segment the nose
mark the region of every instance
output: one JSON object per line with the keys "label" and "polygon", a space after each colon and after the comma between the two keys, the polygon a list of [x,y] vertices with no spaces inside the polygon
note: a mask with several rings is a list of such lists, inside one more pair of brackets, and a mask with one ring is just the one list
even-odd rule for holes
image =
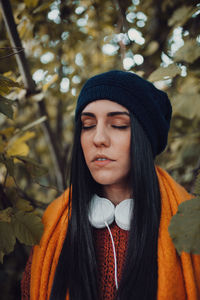
{"label": "nose", "polygon": [[101,124],[97,124],[95,129],[94,138],[93,136],[93,141],[96,147],[100,147],[103,146],[108,147],[110,144],[110,138],[105,127]]}

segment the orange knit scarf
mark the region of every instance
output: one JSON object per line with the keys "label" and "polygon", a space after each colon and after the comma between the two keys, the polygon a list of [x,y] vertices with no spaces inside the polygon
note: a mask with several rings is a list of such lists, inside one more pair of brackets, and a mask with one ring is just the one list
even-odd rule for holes
{"label": "orange knit scarf", "polygon": [[[158,287],[157,300],[196,300],[200,299],[200,255],[191,255],[183,252],[180,257],[177,254],[168,232],[168,228],[171,217],[175,214],[180,203],[192,197],[178,184],[170,177],[168,173],[163,170],[159,167],[156,167],[160,187],[162,202],[162,207],[158,243]],[[51,203],[44,214],[43,219],[45,230],[39,246],[35,246],[34,249],[31,271],[31,286],[30,290],[31,300],[43,300],[49,299],[55,271],[67,230],[68,202],[69,191],[65,191],[64,194]],[[67,295],[65,300],[69,300],[69,295]]]}

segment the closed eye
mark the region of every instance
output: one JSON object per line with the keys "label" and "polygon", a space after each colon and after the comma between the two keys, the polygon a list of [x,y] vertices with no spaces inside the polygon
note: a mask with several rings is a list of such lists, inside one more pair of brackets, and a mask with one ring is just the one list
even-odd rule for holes
{"label": "closed eye", "polygon": [[89,126],[82,126],[83,131],[84,130],[88,130],[93,128],[97,125],[91,125]]}
{"label": "closed eye", "polygon": [[129,128],[129,126],[127,125],[118,126],[116,125],[112,125],[112,127],[117,129],[121,129],[121,130]]}
{"label": "closed eye", "polygon": [[[111,125],[111,127],[116,129],[123,130],[124,130],[130,127],[129,125]],[[97,125],[90,125],[86,126],[82,125],[82,130],[89,130],[95,127]]]}

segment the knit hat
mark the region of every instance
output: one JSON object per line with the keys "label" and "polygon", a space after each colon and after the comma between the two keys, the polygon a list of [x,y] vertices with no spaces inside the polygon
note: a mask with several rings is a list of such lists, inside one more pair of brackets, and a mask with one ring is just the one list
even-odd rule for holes
{"label": "knit hat", "polygon": [[169,99],[166,93],[156,88],[153,84],[133,73],[124,71],[114,70],[97,75],[88,80],[83,87],[78,98],[75,114],[75,120],[77,121],[79,115],[86,105],[93,101],[107,99],[118,103],[127,108],[136,117],[146,134],[151,144],[153,155],[154,157],[163,151],[167,144],[168,130],[169,132],[172,109]]}

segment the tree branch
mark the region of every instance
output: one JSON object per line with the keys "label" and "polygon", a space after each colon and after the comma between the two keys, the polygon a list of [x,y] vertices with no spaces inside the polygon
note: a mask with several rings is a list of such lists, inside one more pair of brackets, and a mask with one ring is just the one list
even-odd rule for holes
{"label": "tree branch", "polygon": [[[42,125],[46,140],[47,140],[54,166],[55,171],[55,175],[57,182],[59,191],[64,189],[64,175],[62,171],[61,164],[60,152],[56,142],[56,137],[51,127],[48,118]],[[9,0],[0,0],[0,6],[6,26],[10,41],[13,48],[23,49],[22,44],[17,31],[16,25],[14,20],[11,6]],[[25,88],[27,89],[27,95],[35,94],[39,91],[37,91],[35,83],[32,78],[28,64],[24,51],[21,51],[16,54],[16,59],[18,64],[19,70],[22,76]],[[45,105],[44,101],[40,101],[38,105],[40,117],[45,115],[48,116]]]}
{"label": "tree branch", "polygon": [[[12,47],[15,48],[23,49],[16,27],[16,25],[13,17],[11,5],[9,0],[0,0],[0,5],[5,23],[7,31]],[[23,78],[23,80],[26,90],[27,88],[28,93],[32,93],[35,92],[36,87],[34,82],[32,79],[27,62],[24,51],[21,51],[16,54],[16,59],[18,64],[19,70]]]}

